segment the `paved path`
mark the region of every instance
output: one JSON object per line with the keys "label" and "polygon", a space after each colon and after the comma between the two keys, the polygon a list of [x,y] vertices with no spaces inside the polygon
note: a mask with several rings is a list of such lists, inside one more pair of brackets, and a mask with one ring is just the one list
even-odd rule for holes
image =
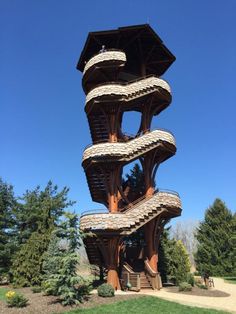
{"label": "paved path", "polygon": [[[217,297],[201,296],[189,295],[181,293],[175,293],[168,291],[168,288],[163,288],[158,291],[150,290],[152,289],[142,290],[141,293],[143,295],[147,295],[159,297],[164,299],[186,305],[198,307],[209,308],[226,311],[232,313],[236,313],[236,284],[230,284],[223,281],[225,280],[218,278],[213,278],[214,280],[215,288],[209,288],[212,290],[218,290],[226,293],[230,296],[222,297]],[[116,294],[121,294],[119,295],[138,293],[130,291],[128,292],[120,291],[116,291]],[[96,294],[98,290],[93,290],[92,293]]]}
{"label": "paved path", "polygon": [[142,290],[142,294],[150,295],[159,297],[167,300],[174,301],[179,303],[188,305],[193,306],[209,308],[212,308],[220,310],[228,311],[231,313],[236,313],[236,284],[230,284],[223,281],[225,280],[218,278],[214,278],[215,289],[222,291],[231,295],[226,297],[213,297],[188,295],[180,293],[174,293],[168,292],[166,288],[161,289],[160,291],[146,290]]}

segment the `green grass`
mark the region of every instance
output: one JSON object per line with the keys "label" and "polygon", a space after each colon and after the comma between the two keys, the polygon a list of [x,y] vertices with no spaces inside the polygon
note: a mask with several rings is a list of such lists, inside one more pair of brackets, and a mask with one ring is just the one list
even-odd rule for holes
{"label": "green grass", "polygon": [[5,294],[9,291],[9,289],[1,288],[0,289],[0,300],[6,300]]}
{"label": "green grass", "polygon": [[85,309],[79,309],[67,312],[64,312],[64,314],[118,314],[116,313],[122,314],[126,313],[131,314],[172,314],[170,313],[179,314],[215,314],[220,313],[218,314],[229,313],[227,312],[214,310],[212,309],[206,309],[182,305],[177,303],[171,302],[154,297],[149,296],[145,296],[134,299],[118,302],[112,304],[102,305],[95,308]]}
{"label": "green grass", "polygon": [[225,282],[229,283],[236,284],[236,277],[224,277]]}

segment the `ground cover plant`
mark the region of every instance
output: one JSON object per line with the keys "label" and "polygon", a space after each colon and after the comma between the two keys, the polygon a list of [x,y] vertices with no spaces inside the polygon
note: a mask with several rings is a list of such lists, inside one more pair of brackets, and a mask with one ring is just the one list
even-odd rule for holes
{"label": "ground cover plant", "polygon": [[171,302],[154,297],[145,296],[130,300],[115,303],[99,306],[95,308],[85,309],[80,309],[67,312],[64,312],[64,314],[108,314],[127,313],[136,314],[140,313],[145,314],[167,314],[171,313],[180,314],[222,314],[227,312],[210,309],[206,309],[186,306],[173,302]]}

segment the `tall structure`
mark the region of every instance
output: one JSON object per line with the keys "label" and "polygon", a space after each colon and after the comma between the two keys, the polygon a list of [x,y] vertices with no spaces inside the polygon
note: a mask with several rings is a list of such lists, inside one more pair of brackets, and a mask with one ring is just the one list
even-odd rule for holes
{"label": "tall structure", "polygon": [[[175,60],[174,56],[164,45],[162,41],[148,24],[135,26],[124,27],[113,30],[89,33],[88,37],[78,63],[77,67],[83,74],[82,84],[86,97],[85,111],[87,116],[93,143],[84,151],[82,164],[87,178],[88,184],[93,201],[104,204],[107,209],[87,212],[81,215],[80,227],[83,231],[91,233],[84,241],[90,263],[98,266],[107,270],[107,281],[116,289],[127,285],[136,290],[146,287],[158,289],[162,286],[158,270],[158,244],[161,233],[166,222],[181,214],[181,200],[176,192],[156,190],[154,180],[157,169],[160,164],[175,154],[176,148],[174,136],[170,132],[160,129],[150,130],[153,116],[157,115],[171,103],[171,90],[167,82],[160,78]],[[123,167],[139,158],[143,169],[145,189],[144,193],[132,193],[128,182],[122,180]],[[141,113],[141,120],[138,132],[135,136],[129,136],[122,131],[122,118],[125,111],[137,111]]]}

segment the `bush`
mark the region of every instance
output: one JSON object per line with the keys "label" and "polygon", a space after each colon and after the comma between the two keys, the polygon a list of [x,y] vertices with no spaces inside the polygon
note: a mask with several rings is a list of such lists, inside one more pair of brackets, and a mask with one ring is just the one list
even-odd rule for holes
{"label": "bush", "polygon": [[113,287],[109,284],[106,283],[102,284],[102,285],[98,287],[97,292],[98,290],[98,296],[105,297],[113,297],[115,292]]}
{"label": "bush", "polygon": [[35,293],[40,293],[42,291],[42,287],[40,286],[35,286],[31,288],[32,292]]}
{"label": "bush", "polygon": [[42,282],[42,289],[45,295],[50,295],[57,296],[58,294],[58,288],[57,281],[52,279],[48,280],[46,280]]}
{"label": "bush", "polygon": [[89,295],[92,289],[92,288],[91,284],[85,282],[85,283],[80,285],[77,289],[78,289],[78,292],[80,296],[85,296],[85,298]]}
{"label": "bush", "polygon": [[26,306],[28,302],[28,299],[21,294],[19,294],[13,291],[9,291],[6,293],[7,303],[8,307],[14,307],[21,308]]}
{"label": "bush", "polygon": [[195,282],[193,274],[189,273],[187,275],[187,283],[189,283],[193,288],[195,283]]}
{"label": "bush", "polygon": [[183,282],[179,284],[179,291],[191,291],[192,289],[192,288],[191,284],[187,283],[188,282]]}

